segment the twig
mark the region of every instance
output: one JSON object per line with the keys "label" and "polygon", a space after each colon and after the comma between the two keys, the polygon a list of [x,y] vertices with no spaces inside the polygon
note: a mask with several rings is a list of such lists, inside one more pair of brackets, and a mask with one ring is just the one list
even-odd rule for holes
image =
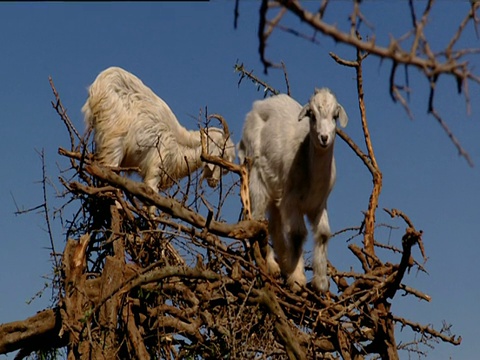
{"label": "twig", "polygon": [[[365,251],[375,260],[374,238],[375,216],[376,211],[382,186],[382,174],[377,163],[368,126],[366,111],[364,100],[362,63],[366,56],[361,50],[357,48],[357,54],[356,61],[350,61],[344,60],[332,53],[329,54],[336,62],[342,65],[355,68],[356,72],[356,79],[358,98],[358,103],[361,117],[362,127],[365,143],[367,149],[368,155],[363,154],[358,147],[351,141],[338,129],[337,132],[350,146],[363,161],[371,173],[373,182],[373,187],[369,202],[368,209],[365,216],[364,245]],[[366,264],[372,265],[369,258]]]}
{"label": "twig", "polygon": [[59,95],[54,85],[53,80],[51,76],[49,76],[49,82],[54,95],[56,101],[51,103],[52,106],[60,116],[66,127],[70,135],[71,147],[72,152],[75,148],[75,141],[74,134],[78,140],[82,139],[77,131],[74,126],[67,114],[67,112],[62,103]]}
{"label": "twig", "polygon": [[459,155],[463,157],[467,162],[470,167],[473,167],[474,165],[473,161],[469,154],[461,145],[459,141],[453,133],[449,128],[445,121],[443,120],[436,110],[432,107],[430,110],[430,112],[434,117],[440,125],[449,138],[457,149]]}
{"label": "twig", "polygon": [[287,95],[291,96],[290,85],[289,83],[287,70],[284,62],[283,61],[281,62],[285,80],[287,91]]}
{"label": "twig", "polygon": [[392,319],[396,322],[400,323],[405,326],[409,326],[413,330],[420,333],[424,334],[428,334],[440,339],[443,341],[450,343],[457,346],[461,344],[462,338],[461,336],[456,337],[454,336],[447,336],[440,332],[428,326],[424,326],[418,323],[399,317],[395,315],[392,315]]}
{"label": "twig", "polygon": [[[406,214],[405,214],[401,211],[397,209],[393,209],[389,210],[384,208],[384,212],[385,210],[392,218],[397,217],[397,216],[402,218],[407,224],[409,228],[414,229],[415,229],[412,222]],[[417,240],[418,242],[419,247],[421,251],[422,256],[425,262],[427,261],[426,253],[425,251],[423,242],[421,236],[419,236]],[[420,230],[419,234],[421,235],[422,232]]]}
{"label": "twig", "polygon": [[238,85],[240,85],[241,81],[246,77],[252,81],[256,86],[257,84],[257,91],[259,88],[258,86],[262,86],[264,89],[264,95],[266,96],[269,91],[272,94],[277,95],[279,92],[260,79],[254,75],[253,74],[253,70],[249,72],[245,69],[243,64],[237,64],[239,63],[235,64],[234,68],[236,72],[240,72],[240,78],[238,82]]}
{"label": "twig", "polygon": [[54,273],[59,275],[60,265],[59,265],[57,257],[55,256],[56,252],[55,247],[55,243],[53,237],[53,233],[51,225],[49,213],[48,198],[46,186],[47,178],[45,162],[45,154],[43,148],[40,155],[42,162],[42,178],[43,200],[43,204],[45,219],[47,226],[47,230],[49,237],[50,245],[52,253],[53,261],[55,266]]}

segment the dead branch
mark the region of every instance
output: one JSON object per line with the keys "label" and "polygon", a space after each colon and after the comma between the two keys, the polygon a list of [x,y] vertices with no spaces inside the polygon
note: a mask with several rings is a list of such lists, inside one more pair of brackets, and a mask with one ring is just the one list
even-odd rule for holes
{"label": "dead branch", "polygon": [[[357,56],[355,61],[349,61],[342,59],[334,53],[329,53],[336,62],[342,65],[355,68],[356,72],[356,80],[357,85],[358,101],[365,144],[368,154],[364,154],[347,136],[342,130],[336,130],[340,135],[362,160],[369,170],[372,176],[373,184],[373,189],[370,198],[367,212],[365,217],[364,240],[364,249],[371,257],[375,258],[374,241],[375,216],[381,190],[382,186],[382,174],[377,163],[368,126],[364,99],[362,61],[367,57],[361,50],[357,48]],[[372,265],[367,257],[367,264]]]}
{"label": "dead branch", "polygon": [[254,75],[253,74],[253,70],[251,71],[247,71],[244,66],[243,64],[235,64],[234,68],[236,72],[240,72],[240,77],[238,83],[238,85],[240,85],[243,79],[246,78],[250,79],[252,82],[257,88],[257,90],[260,90],[260,88],[263,88],[264,94],[264,98],[269,92],[272,94],[278,94],[279,92],[271,87],[266,83]]}
{"label": "dead branch", "polygon": [[[92,175],[137,197],[142,201],[154,205],[164,212],[199,228],[204,229],[207,223],[206,219],[200,215],[184,207],[179,203],[173,199],[164,198],[142,183],[138,183],[116,174],[108,169],[92,164],[85,167],[86,171]],[[265,226],[255,221],[243,221],[237,224],[231,225],[212,220],[209,225],[208,230],[216,235],[229,237],[241,240],[248,239],[265,238],[266,234]]]}
{"label": "dead branch", "polygon": [[[400,48],[396,40],[392,39],[388,47],[384,47],[377,45],[374,38],[368,41],[361,40],[354,34],[350,34],[343,32],[336,27],[325,22],[314,14],[304,9],[297,0],[292,1],[278,0],[277,2],[308,24],[325,35],[331,37],[337,41],[350,45],[359,50],[379,57],[383,59],[389,59],[398,64],[403,64],[415,67],[424,72],[429,77],[442,74],[447,74],[463,80],[471,80],[480,84],[480,78],[465,68],[464,63],[452,62],[447,60],[444,62],[429,58],[424,58],[417,55],[411,56],[410,51],[415,52],[416,46],[416,42],[412,45],[412,49],[408,52]],[[467,16],[469,20],[474,18],[476,7],[471,9]],[[415,33],[420,34],[421,28],[419,27]],[[460,30],[459,36],[464,29],[464,25]],[[267,3],[270,1],[263,1]],[[428,17],[428,10],[426,14]]]}
{"label": "dead branch", "polygon": [[61,325],[61,320],[58,308],[52,309],[44,310],[31,317],[24,320],[7,323],[0,325],[0,354],[5,354],[25,347],[32,351],[39,349],[47,342],[51,343],[52,347],[61,347],[66,345],[68,339],[59,337]]}
{"label": "dead branch", "polygon": [[424,334],[428,334],[437,338],[441,339],[446,342],[452,343],[454,345],[460,345],[462,340],[461,336],[456,337],[454,336],[448,336],[434,329],[429,326],[425,326],[415,322],[393,315],[393,320],[400,323],[404,326],[408,326],[413,330],[419,333]]}

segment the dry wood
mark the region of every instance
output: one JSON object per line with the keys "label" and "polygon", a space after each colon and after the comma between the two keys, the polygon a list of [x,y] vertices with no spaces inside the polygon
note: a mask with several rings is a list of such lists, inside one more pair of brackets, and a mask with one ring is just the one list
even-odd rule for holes
{"label": "dry wood", "polygon": [[[59,150],[59,154],[69,161],[70,171],[63,172],[60,181],[66,192],[66,203],[74,201],[79,209],[70,224],[56,287],[58,301],[53,309],[43,311],[25,320],[0,325],[0,355],[20,349],[17,359],[38,351],[38,358],[52,349],[67,348],[67,359],[164,358],[240,359],[259,358],[292,359],[363,359],[378,356],[384,359],[399,359],[399,350],[416,351],[421,345],[430,346],[437,340],[459,346],[461,338],[451,334],[447,325],[439,331],[392,313],[391,307],[399,290],[405,295],[429,301],[428,295],[405,284],[407,272],[412,267],[425,270],[412,256],[412,247],[419,245],[424,262],[426,257],[422,236],[408,216],[399,210],[388,210],[389,215],[402,219],[408,226],[403,236],[396,237],[402,247],[388,245],[383,248],[397,257],[397,263],[387,263],[377,256],[374,246],[383,246],[375,239],[376,215],[382,184],[382,176],[368,127],[362,80],[362,62],[368,53],[392,60],[394,64],[406,64],[417,67],[427,74],[450,74],[463,80],[479,80],[456,60],[462,55],[453,50],[459,36],[451,38],[445,57],[456,61],[442,63],[415,54],[420,45],[428,53],[423,34],[432,4],[430,0],[418,22],[412,6],[414,29],[412,50],[407,54],[394,39],[388,48],[379,47],[374,41],[363,41],[355,31],[360,20],[366,21],[360,11],[360,3],[355,0],[350,33],[343,33],[322,20],[329,1],[323,0],[318,14],[312,14],[302,8],[298,1],[271,1],[263,0],[260,15],[261,57],[266,65],[271,65],[265,58],[266,42],[288,12],[293,13],[315,29],[338,40],[356,47],[357,55],[355,62],[332,55],[336,62],[356,70],[358,98],[366,151],[362,150],[344,131],[337,131],[370,172],[373,184],[364,223],[354,228],[363,238],[359,244],[352,243],[347,247],[359,262],[344,271],[329,263],[329,270],[336,288],[324,295],[316,294],[308,284],[300,293],[292,293],[281,278],[276,279],[268,274],[264,258],[267,241],[267,225],[251,219],[248,190],[248,164],[236,165],[203,153],[202,160],[221,166],[239,175],[240,179],[226,192],[219,191],[218,204],[213,205],[193,177],[177,183],[177,190],[160,194],[118,172],[131,169],[109,169],[95,163],[86,139],[80,137],[69,119],[51,79],[55,100],[52,104],[68,130],[71,148]],[[212,215],[215,207],[220,211],[222,204],[239,184],[245,220],[227,224]],[[412,349],[395,341],[396,325],[412,330]],[[246,77],[274,93],[278,93],[240,65],[241,79]],[[460,25],[458,35],[473,20],[478,4],[474,4],[470,14]],[[159,209],[158,216],[151,217],[146,210],[151,204]],[[397,100],[403,100],[395,85],[391,90]],[[271,21],[266,18],[275,6],[279,9]],[[218,119],[223,122],[221,115],[212,115]]]}

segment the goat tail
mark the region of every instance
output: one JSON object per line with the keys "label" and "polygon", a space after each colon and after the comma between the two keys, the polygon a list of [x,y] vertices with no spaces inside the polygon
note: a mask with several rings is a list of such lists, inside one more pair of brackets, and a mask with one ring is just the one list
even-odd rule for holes
{"label": "goat tail", "polygon": [[90,98],[88,98],[81,110],[84,115],[84,121],[86,126],[86,130],[88,131],[92,131],[90,130],[93,129],[94,123],[93,113],[91,108],[90,105]]}

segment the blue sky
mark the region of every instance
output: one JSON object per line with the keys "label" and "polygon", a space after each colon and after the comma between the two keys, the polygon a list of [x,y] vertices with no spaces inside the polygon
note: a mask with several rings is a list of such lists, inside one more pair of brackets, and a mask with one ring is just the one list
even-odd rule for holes
{"label": "blue sky", "polygon": [[[214,1],[210,3],[1,3],[0,8],[0,137],[0,160],[0,228],[2,235],[0,257],[0,323],[23,319],[48,306],[50,291],[29,305],[25,303],[42,288],[52,268],[45,222],[41,214],[16,216],[13,198],[20,207],[29,208],[42,203],[41,162],[37,152],[44,149],[48,176],[57,187],[60,167],[66,163],[56,154],[59,146],[68,147],[68,135],[51,106],[52,95],[47,78],[51,75],[75,126],[83,132],[84,126],[80,110],[86,98],[88,86],[103,69],[115,65],[134,73],[167,102],[185,127],[195,129],[199,110],[205,107],[224,116],[229,123],[235,142],[239,142],[244,117],[254,101],[263,95],[246,81],[237,87],[238,75],[233,72],[234,63],[240,62],[280,90],[285,91],[283,73],[272,70],[264,77],[257,50],[258,2],[241,1],[238,30],[233,29],[234,1]],[[388,93],[389,62],[370,57],[364,63],[364,79],[367,114],[378,162],[383,173],[384,183],[379,208],[397,208],[409,215],[417,228],[424,231],[428,275],[411,272],[404,282],[432,296],[431,303],[400,297],[394,299],[393,311],[399,315],[440,329],[443,321],[453,324],[452,331],[464,339],[459,347],[441,344],[429,352],[428,359],[475,359],[480,351],[478,332],[480,291],[478,287],[480,272],[477,267],[479,254],[478,231],[480,192],[480,157],[479,86],[471,84],[472,113],[468,116],[463,97],[456,95],[454,79],[446,78],[440,81],[436,105],[477,166],[470,168],[432,117],[427,115],[428,84],[415,69],[409,70],[412,90],[411,106],[415,119],[410,120],[400,105],[392,103]],[[354,50],[319,36],[320,45],[313,44],[278,31],[273,36],[267,49],[268,58],[286,63],[293,97],[305,104],[316,85],[333,89],[349,116],[348,134],[361,145],[362,139],[353,70],[336,65],[328,55],[329,50],[352,60],[355,56]],[[371,191],[371,179],[366,169],[346,145],[339,139],[336,145],[337,183],[328,203],[332,231],[360,224]],[[374,24],[378,42],[385,44],[390,35],[401,36],[410,24],[406,2],[364,1],[364,14]],[[445,45],[469,7],[469,1],[438,1],[426,31],[434,51]],[[346,237],[337,237],[330,241],[329,258],[337,268],[345,270],[358,265],[347,248]],[[377,240],[399,245],[405,226],[401,221],[392,221],[379,209],[378,222],[399,226],[397,231],[378,230]],[[326,14],[341,27],[346,27],[349,1],[336,1]],[[473,28],[469,26],[460,44],[479,47]],[[54,227],[55,244],[60,252],[65,242],[58,219]],[[239,212],[239,203],[226,210],[226,217],[233,221]],[[55,188],[49,187],[52,208],[62,202],[55,197]],[[480,57],[469,59],[478,72]],[[292,19],[289,24],[298,25],[298,20]]]}

